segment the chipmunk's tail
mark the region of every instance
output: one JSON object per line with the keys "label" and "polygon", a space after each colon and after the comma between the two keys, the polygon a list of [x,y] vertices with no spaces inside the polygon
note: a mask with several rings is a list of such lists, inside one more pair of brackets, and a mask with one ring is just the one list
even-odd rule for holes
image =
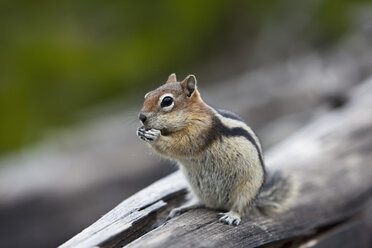
{"label": "chipmunk's tail", "polygon": [[259,194],[255,203],[256,209],[260,211],[263,215],[273,215],[287,210],[292,200],[295,196],[297,191],[294,183],[292,179],[288,176],[283,175],[280,171],[276,171],[274,172],[268,173],[266,180]]}

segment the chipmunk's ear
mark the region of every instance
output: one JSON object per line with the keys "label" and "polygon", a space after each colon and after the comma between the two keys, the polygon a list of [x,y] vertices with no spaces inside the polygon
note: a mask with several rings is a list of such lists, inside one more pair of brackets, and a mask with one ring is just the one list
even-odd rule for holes
{"label": "chipmunk's ear", "polygon": [[191,97],[195,91],[197,85],[197,81],[195,76],[191,74],[190,73],[181,83],[181,85],[184,91],[187,96],[187,97]]}
{"label": "chipmunk's ear", "polygon": [[170,74],[166,83],[175,82],[177,82],[176,74],[175,73],[171,73],[173,74]]}

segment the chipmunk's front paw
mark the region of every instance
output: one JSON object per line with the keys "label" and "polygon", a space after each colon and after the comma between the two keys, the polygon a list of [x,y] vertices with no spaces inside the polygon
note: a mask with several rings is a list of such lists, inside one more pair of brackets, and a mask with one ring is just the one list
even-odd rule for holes
{"label": "chipmunk's front paw", "polygon": [[137,136],[143,140],[149,143],[154,143],[161,133],[161,131],[156,129],[153,129],[147,130],[143,127],[141,127],[137,129]]}
{"label": "chipmunk's front paw", "polygon": [[220,213],[218,216],[222,218],[219,218],[219,222],[221,222],[230,225],[235,225],[235,226],[239,225],[241,221],[240,217],[237,213],[233,212],[229,212],[225,213]]}

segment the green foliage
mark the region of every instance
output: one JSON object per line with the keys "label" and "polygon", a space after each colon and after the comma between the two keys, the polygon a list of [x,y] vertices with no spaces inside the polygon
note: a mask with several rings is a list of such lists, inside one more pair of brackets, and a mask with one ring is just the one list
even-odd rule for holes
{"label": "green foliage", "polygon": [[[284,10],[280,7],[289,1],[284,0],[262,1],[239,1],[233,2],[225,0],[185,1],[162,0],[156,1],[71,1],[11,1],[0,2],[0,116],[0,154],[38,140],[45,129],[73,122],[80,111],[90,106],[118,97],[124,98],[141,85],[152,83],[160,78],[164,79],[169,72],[184,72],[188,67],[201,63],[210,55],[229,48],[223,47],[232,29],[238,29],[248,36],[256,35],[261,28],[270,21],[274,24],[272,17]],[[325,0],[316,14],[314,25],[316,29],[315,36],[321,40],[333,39],[344,33],[348,26],[348,9],[354,1],[348,0]]]}

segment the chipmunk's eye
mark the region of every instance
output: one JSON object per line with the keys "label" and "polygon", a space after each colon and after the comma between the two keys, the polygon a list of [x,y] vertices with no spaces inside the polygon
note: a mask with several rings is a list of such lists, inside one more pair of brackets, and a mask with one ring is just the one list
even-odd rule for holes
{"label": "chipmunk's eye", "polygon": [[161,107],[163,108],[169,106],[173,103],[173,98],[169,96],[165,96],[167,97],[164,97],[161,103]]}
{"label": "chipmunk's eye", "polygon": [[159,102],[159,104],[161,108],[164,112],[168,112],[171,111],[174,105],[174,101],[172,96],[168,95],[164,95],[166,96],[160,98],[161,102]]}

